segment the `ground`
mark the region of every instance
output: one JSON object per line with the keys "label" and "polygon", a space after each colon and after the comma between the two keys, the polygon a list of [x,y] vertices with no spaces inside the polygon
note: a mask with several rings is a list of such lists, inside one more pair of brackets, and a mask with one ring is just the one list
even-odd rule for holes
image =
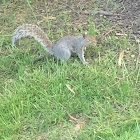
{"label": "ground", "polygon": [[[140,139],[140,76],[140,68],[137,60],[138,52],[138,44],[140,32],[139,20],[140,10],[140,2],[136,0],[68,0],[37,1],[29,0],[14,0],[4,1],[0,2],[0,80],[0,139],[4,140],[44,140],[48,139],[53,140],[57,139],[64,140],[77,140],[84,139],[88,140],[92,139],[99,140],[136,140]],[[83,34],[86,30],[91,35],[97,37],[97,45],[92,45],[87,48],[85,55],[86,59],[90,64],[84,67],[76,56],[72,57],[68,62],[59,62],[45,52],[37,42],[32,39],[23,39],[14,49],[11,45],[11,40],[12,34],[17,27],[24,23],[34,23],[41,27],[53,43],[54,43],[62,37],[69,34],[76,35]],[[41,55],[46,55],[45,59],[34,63],[34,60]],[[119,59],[120,63],[118,64]]]}
{"label": "ground", "polygon": [[136,0],[115,0],[116,3],[120,5],[119,6],[118,8],[114,10],[110,9],[109,8],[109,12],[111,10],[111,12],[116,16],[110,16],[109,19],[112,23],[114,23],[118,25],[126,32],[130,35],[132,39],[135,39],[135,37],[139,37],[140,33],[140,19],[139,21],[140,10],[139,5],[140,7],[140,1]]}

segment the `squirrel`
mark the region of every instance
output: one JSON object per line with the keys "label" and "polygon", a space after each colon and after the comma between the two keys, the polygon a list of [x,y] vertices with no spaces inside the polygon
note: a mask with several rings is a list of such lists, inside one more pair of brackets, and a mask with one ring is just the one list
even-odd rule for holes
{"label": "squirrel", "polygon": [[51,41],[48,38],[41,28],[36,25],[32,24],[23,24],[17,28],[13,34],[12,39],[12,46],[15,46],[16,41],[19,40],[24,37],[32,37],[40,43],[44,49],[52,55],[53,55],[59,60],[63,60],[67,61],[71,56],[72,53],[76,53],[83,64],[87,64],[89,62],[86,62],[84,55],[84,51],[88,45],[92,44],[96,44],[96,39],[93,37],[86,34],[88,33],[84,33],[83,36],[72,36],[70,35],[63,37],[53,45]]}

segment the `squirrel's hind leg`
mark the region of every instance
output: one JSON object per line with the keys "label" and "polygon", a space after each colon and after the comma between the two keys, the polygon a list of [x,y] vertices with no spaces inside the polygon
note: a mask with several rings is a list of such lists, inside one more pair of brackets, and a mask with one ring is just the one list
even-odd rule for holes
{"label": "squirrel's hind leg", "polygon": [[71,51],[67,48],[60,48],[56,49],[56,47],[53,52],[54,55],[58,60],[62,60],[66,61],[70,58],[71,54]]}

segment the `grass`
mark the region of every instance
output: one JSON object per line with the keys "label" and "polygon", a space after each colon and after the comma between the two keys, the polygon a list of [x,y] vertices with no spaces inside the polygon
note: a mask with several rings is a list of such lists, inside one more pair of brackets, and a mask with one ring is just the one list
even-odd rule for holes
{"label": "grass", "polygon": [[[105,36],[97,46],[92,46],[87,49],[86,54],[86,58],[91,63],[87,66],[83,66],[77,57],[72,58],[67,62],[58,63],[53,57],[47,55],[47,58],[34,64],[33,61],[41,54],[45,54],[44,51],[38,43],[33,40],[23,39],[18,48],[12,48],[11,45],[10,37],[7,33],[9,30],[11,34],[16,26],[14,21],[11,26],[3,30],[0,40],[0,91],[0,139],[7,140],[25,139],[28,140],[32,139],[34,140],[59,139],[78,140],[82,139],[91,140],[136,140],[140,139],[140,94],[140,68],[135,66],[135,57],[131,57],[132,54],[136,55],[135,51],[137,46],[131,42],[126,36],[116,37],[115,34],[115,29]],[[81,24],[76,27],[73,27],[69,14],[65,13],[60,13],[62,14],[55,17],[62,22],[61,27],[67,26],[67,28],[52,31],[51,27],[57,23],[57,21],[46,21],[47,27],[45,28],[49,28],[48,36],[54,41],[68,33],[74,32],[75,35],[79,29],[81,33],[84,30]],[[93,24],[89,18],[89,23],[88,32],[101,40],[103,31],[110,31],[110,24],[106,23],[101,25],[100,28]],[[118,68],[118,56],[120,51],[128,47],[130,48],[130,52],[126,53],[121,68]],[[74,93],[71,92],[66,85],[69,85],[73,89]],[[81,127],[77,129],[77,125],[80,126],[80,121],[84,122]],[[73,120],[70,115],[78,119],[78,122]],[[4,24],[4,14],[1,20]],[[31,7],[25,11],[29,12]],[[34,8],[32,7],[31,14]]]}

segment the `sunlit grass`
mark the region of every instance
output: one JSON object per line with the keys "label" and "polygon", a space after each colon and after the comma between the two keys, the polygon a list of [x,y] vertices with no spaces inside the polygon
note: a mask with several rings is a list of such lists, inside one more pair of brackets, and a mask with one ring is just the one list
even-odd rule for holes
{"label": "sunlit grass", "polygon": [[[0,120],[0,139],[10,140],[23,139],[44,139],[61,140],[65,139],[70,140],[74,139],[97,140],[124,140],[128,139],[132,140],[136,140],[140,139],[140,128],[139,124],[140,120],[140,87],[140,77],[139,75],[140,71],[139,67],[134,67],[135,60],[129,52],[125,53],[121,68],[118,67],[118,58],[120,50],[125,50],[129,47],[130,51],[134,52],[136,45],[131,43],[131,42],[126,36],[116,37],[115,34],[115,30],[105,37],[102,32],[105,30],[109,30],[111,25],[107,23],[104,24],[99,28],[89,19],[88,33],[99,38],[99,43],[94,46],[90,46],[87,50],[85,56],[90,65],[84,66],[76,56],[72,57],[68,62],[58,62],[51,56],[45,52],[37,42],[32,39],[23,39],[18,47],[12,48],[11,45],[11,37],[6,35],[2,32],[0,40]],[[54,42],[63,36],[67,33],[72,34],[72,23],[70,23],[70,17],[67,13],[63,13],[55,17],[62,22],[62,27],[66,26],[66,29],[60,28],[54,33],[51,27],[55,21],[46,21],[48,31],[46,33]],[[75,129],[77,122],[71,119],[69,114],[85,123],[79,130]],[[81,24],[78,27],[73,29],[76,35],[85,32]],[[35,63],[34,60],[42,54],[46,54],[46,59]],[[16,25],[13,27],[6,28],[12,32],[13,32]],[[33,12],[33,6],[32,9],[28,2],[29,11]],[[69,90],[66,85],[70,86],[74,93]]]}

